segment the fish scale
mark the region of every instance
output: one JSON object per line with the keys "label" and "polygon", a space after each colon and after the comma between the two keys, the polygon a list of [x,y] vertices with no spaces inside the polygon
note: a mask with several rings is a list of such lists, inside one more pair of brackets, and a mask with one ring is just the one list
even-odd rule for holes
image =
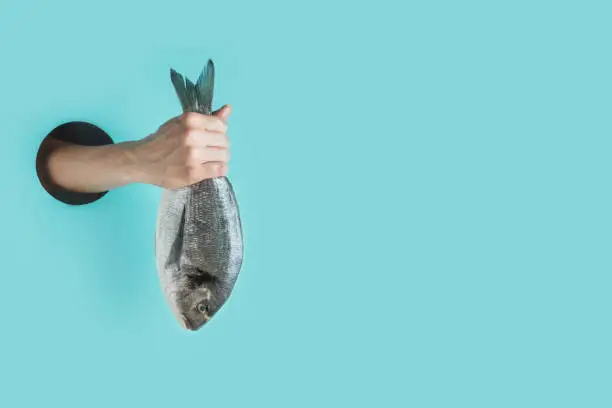
{"label": "fish scale", "polygon": [[[230,296],[241,268],[243,256],[243,241],[241,220],[235,195],[232,185],[227,177],[222,176],[204,180],[193,185],[177,189],[164,189],[161,196],[156,228],[155,255],[160,283],[165,297],[176,318],[186,329],[197,330],[210,320]],[[212,114],[212,100],[214,85],[214,64],[210,59],[195,84],[174,70],[171,70],[171,79],[184,112],[196,112],[208,115]]]}

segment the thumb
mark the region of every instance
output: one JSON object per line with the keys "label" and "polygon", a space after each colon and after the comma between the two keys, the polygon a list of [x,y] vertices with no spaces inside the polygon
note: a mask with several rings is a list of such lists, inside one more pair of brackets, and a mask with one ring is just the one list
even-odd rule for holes
{"label": "thumb", "polygon": [[213,115],[219,117],[225,121],[227,121],[227,120],[231,113],[231,105],[227,104],[221,108],[213,113]]}

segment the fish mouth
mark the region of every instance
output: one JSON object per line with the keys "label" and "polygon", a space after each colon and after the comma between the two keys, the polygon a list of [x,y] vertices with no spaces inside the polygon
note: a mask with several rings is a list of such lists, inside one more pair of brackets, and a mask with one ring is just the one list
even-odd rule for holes
{"label": "fish mouth", "polygon": [[181,315],[181,317],[180,321],[183,327],[188,330],[192,331],[194,330],[193,327],[185,315]]}
{"label": "fish mouth", "polygon": [[181,315],[181,323],[184,328],[190,331],[196,331],[198,330],[206,324],[210,319],[210,317],[207,317],[203,322],[199,324],[195,324],[190,321],[185,315]]}

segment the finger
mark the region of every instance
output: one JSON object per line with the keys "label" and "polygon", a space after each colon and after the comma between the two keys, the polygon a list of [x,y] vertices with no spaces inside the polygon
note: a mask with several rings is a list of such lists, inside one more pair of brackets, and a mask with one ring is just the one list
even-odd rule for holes
{"label": "finger", "polygon": [[227,135],[223,133],[219,132],[208,131],[203,139],[203,145],[208,147],[229,148],[229,140]]}
{"label": "finger", "polygon": [[225,163],[229,162],[230,154],[228,149],[221,149],[214,148],[210,149],[206,149],[202,152],[202,156],[201,161],[204,162],[221,162]]}
{"label": "finger", "polygon": [[230,157],[229,149],[216,147],[205,147],[201,148],[192,148],[186,151],[186,164],[190,166],[198,165],[207,162],[228,162]]}
{"label": "finger", "polygon": [[232,111],[232,109],[231,105],[227,104],[221,108],[213,113],[213,115],[218,117],[225,121],[227,121]]}
{"label": "finger", "polygon": [[195,112],[189,112],[182,115],[181,119],[183,123],[187,129],[195,129],[215,131],[225,133],[228,127],[226,123],[223,119],[216,116],[206,115]]}
{"label": "finger", "polygon": [[217,162],[208,162],[201,166],[198,176],[199,180],[202,180],[217,177],[223,175],[224,170],[223,170],[225,166],[221,163]]}
{"label": "finger", "polygon": [[186,146],[194,148],[204,148],[209,146],[223,148],[229,148],[229,140],[226,134],[221,132],[214,131],[200,130],[189,130],[185,135],[185,139],[184,141]]}
{"label": "finger", "polygon": [[219,176],[226,176],[228,173],[229,168],[227,164],[225,163],[223,163],[220,168],[219,171]]}

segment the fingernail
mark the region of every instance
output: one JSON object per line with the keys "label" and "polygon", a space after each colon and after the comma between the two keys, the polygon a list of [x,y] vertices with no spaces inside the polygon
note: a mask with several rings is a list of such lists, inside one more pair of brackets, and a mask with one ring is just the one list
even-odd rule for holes
{"label": "fingernail", "polygon": [[226,120],[229,116],[231,112],[231,109],[229,105],[225,105],[223,115]]}

